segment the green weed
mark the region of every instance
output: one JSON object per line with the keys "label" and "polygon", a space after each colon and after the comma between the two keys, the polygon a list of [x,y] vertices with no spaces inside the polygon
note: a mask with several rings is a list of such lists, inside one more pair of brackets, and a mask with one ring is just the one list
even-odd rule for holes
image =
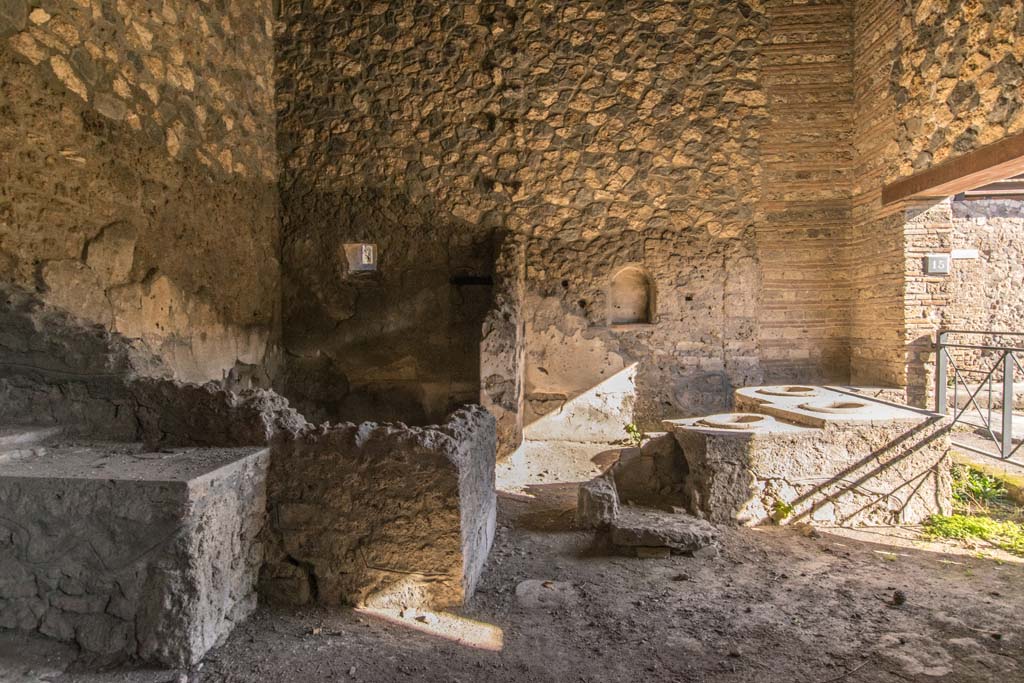
{"label": "green weed", "polygon": [[958,507],[986,506],[1002,498],[1006,493],[1005,486],[1000,480],[972,467],[961,465],[954,465],[951,471],[953,480],[952,485],[953,498]]}
{"label": "green weed", "polygon": [[629,442],[635,447],[640,447],[646,435],[635,423],[629,423],[624,426]]}
{"label": "green weed", "polygon": [[1024,524],[1009,520],[1000,521],[984,515],[971,515],[955,514],[953,515],[933,515],[924,526],[925,534],[932,539],[943,538],[961,540],[983,540],[1015,555],[1024,556]]}

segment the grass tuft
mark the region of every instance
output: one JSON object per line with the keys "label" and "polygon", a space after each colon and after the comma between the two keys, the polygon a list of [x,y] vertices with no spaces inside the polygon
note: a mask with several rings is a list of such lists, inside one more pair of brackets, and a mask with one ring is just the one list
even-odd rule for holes
{"label": "grass tuft", "polygon": [[952,492],[954,501],[960,507],[983,507],[1002,499],[1006,494],[1006,490],[1002,481],[985,473],[978,469],[963,465],[954,465],[951,471],[952,477]]}
{"label": "grass tuft", "polygon": [[1010,520],[999,521],[985,515],[971,515],[955,514],[953,515],[933,515],[925,525],[925,534],[932,539],[943,538],[961,540],[983,540],[1015,555],[1024,556],[1024,525]]}

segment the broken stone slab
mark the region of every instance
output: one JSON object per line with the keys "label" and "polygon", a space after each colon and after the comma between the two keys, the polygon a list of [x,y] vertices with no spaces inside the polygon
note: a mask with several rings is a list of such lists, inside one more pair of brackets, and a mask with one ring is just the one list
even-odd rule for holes
{"label": "broken stone slab", "polygon": [[34,444],[0,452],[0,627],[37,632],[58,640],[73,642],[87,655],[113,660],[132,657],[172,667],[194,665],[256,607],[255,585],[263,555],[257,539],[266,517],[265,483],[269,454],[266,449],[183,449],[153,452],[135,444]]}
{"label": "broken stone slab", "polygon": [[666,547],[677,553],[691,553],[712,544],[717,540],[718,532],[715,527],[706,521],[685,514],[675,513],[667,513],[652,509],[629,506],[622,506],[610,527],[612,545],[634,548]]}
{"label": "broken stone slab", "polygon": [[606,477],[599,477],[579,485],[576,516],[577,526],[582,529],[607,529],[616,517],[619,509],[619,503],[614,480]]}

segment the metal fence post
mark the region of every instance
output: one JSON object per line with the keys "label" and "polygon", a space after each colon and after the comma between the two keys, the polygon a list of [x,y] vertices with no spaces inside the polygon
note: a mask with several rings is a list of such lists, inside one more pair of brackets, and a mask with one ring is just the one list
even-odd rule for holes
{"label": "metal fence post", "polygon": [[941,415],[947,415],[947,386],[948,366],[947,350],[945,346],[947,333],[943,331],[938,334],[937,341],[936,364],[936,405],[935,412]]}
{"label": "metal fence post", "polygon": [[1008,350],[1004,352],[1003,363],[1002,419],[1001,436],[1001,455],[1004,459],[1009,457],[1013,449],[1012,443],[1013,433],[1013,400],[1014,358],[1013,351]]}

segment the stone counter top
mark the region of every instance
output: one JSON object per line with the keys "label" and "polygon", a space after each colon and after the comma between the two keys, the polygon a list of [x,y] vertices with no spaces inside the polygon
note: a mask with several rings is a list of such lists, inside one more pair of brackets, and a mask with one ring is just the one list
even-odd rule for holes
{"label": "stone counter top", "polygon": [[149,482],[186,482],[201,478],[237,461],[255,454],[263,448],[187,448],[148,450],[140,444],[106,443],[43,443],[28,447],[0,449],[0,477],[63,479],[92,479]]}

